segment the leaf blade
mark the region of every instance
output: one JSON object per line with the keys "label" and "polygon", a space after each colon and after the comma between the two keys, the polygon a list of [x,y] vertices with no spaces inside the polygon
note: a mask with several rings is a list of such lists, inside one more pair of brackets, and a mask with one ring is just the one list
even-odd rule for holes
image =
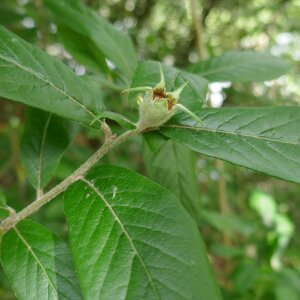
{"label": "leaf blade", "polygon": [[96,72],[101,73],[108,72],[108,68],[105,61],[105,57],[102,52],[100,52],[91,40],[85,36],[78,33],[72,29],[66,26],[60,25],[59,24],[57,33],[59,41],[63,44],[66,50],[81,64],[86,66],[90,69]]}
{"label": "leaf blade", "polygon": [[50,56],[21,39],[1,26],[0,31],[0,96],[24,103],[31,106],[54,113],[63,117],[69,118],[87,125],[95,118],[96,112],[104,110],[104,106],[101,99],[98,98],[99,95],[95,92],[81,79],[77,76],[66,66],[61,62],[55,58]]}
{"label": "leaf blade", "polygon": [[[74,184],[65,194],[65,209],[74,260],[85,299],[194,299],[219,299],[219,293],[211,276],[211,272],[208,266],[207,258],[195,224],[181,206],[169,192],[139,175],[120,167],[110,166],[102,166],[93,169],[84,179]],[[188,274],[185,280],[181,275],[184,270]],[[194,247],[186,246],[192,241]]]}
{"label": "leaf blade", "polygon": [[166,136],[176,141],[185,145],[195,151],[225,160],[235,164],[265,173],[272,176],[298,183],[300,182],[300,160],[297,154],[300,149],[300,138],[298,129],[300,124],[300,111],[299,107],[277,107],[273,108],[249,108],[227,109],[205,109],[197,115],[204,121],[204,127],[201,128],[194,120],[183,114],[178,115],[172,120],[161,128],[160,132]]}
{"label": "leaf blade", "polygon": [[106,56],[109,59],[129,78],[132,76],[137,63],[137,58],[131,39],[125,34],[118,31],[99,14],[89,8],[76,0],[47,0],[46,3],[47,7],[52,10],[56,18],[66,26],[89,38]]}
{"label": "leaf blade", "polygon": [[240,82],[257,81],[264,81],[276,78],[286,73],[290,69],[290,65],[286,62],[279,58],[275,57],[268,53],[248,51],[237,52],[229,51],[220,56],[211,58],[205,61],[192,65],[189,69],[190,72],[202,76],[211,82],[224,81]]}
{"label": "leaf blade", "polygon": [[147,173],[150,179],[165,187],[176,196],[191,215],[197,221],[199,217],[200,205],[200,198],[197,181],[195,166],[195,161],[193,152],[182,145],[168,139],[157,151],[152,151],[149,147],[145,145],[143,153]]}
{"label": "leaf blade", "polygon": [[42,189],[47,185],[53,176],[58,165],[66,149],[72,141],[76,132],[76,128],[74,124],[55,115],[32,108],[28,108],[26,112],[26,119],[24,132],[21,144],[21,160],[24,166],[29,182],[37,189]]}
{"label": "leaf blade", "polygon": [[40,299],[82,299],[77,283],[76,277],[73,270],[70,253],[66,244],[47,229],[32,221],[26,220],[21,222],[13,229],[4,235],[1,244],[1,259],[5,272],[11,281],[12,287],[19,299],[29,300]]}

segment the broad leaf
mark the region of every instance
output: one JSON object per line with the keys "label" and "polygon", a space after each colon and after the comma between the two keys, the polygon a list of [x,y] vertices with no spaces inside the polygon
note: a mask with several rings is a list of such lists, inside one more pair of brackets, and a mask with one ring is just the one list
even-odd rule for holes
{"label": "broad leaf", "polygon": [[3,236],[1,244],[1,259],[4,270],[18,299],[23,300],[52,300],[57,299],[73,300],[82,299],[73,268],[70,253],[67,244],[56,236],[46,228],[32,221],[26,220],[20,223]]}
{"label": "broad leaf", "polygon": [[108,166],[101,166],[93,169],[83,178],[74,183],[65,193],[65,208],[73,256],[82,291],[85,299],[181,299],[215,300],[220,298],[219,292],[216,286],[209,266],[205,249],[199,235],[196,225],[181,205],[170,192],[145,178],[133,172],[120,167]]}
{"label": "broad leaf", "polygon": [[[162,65],[166,83],[167,90],[171,91],[179,87],[184,83],[188,82],[188,85],[184,89],[180,96],[179,102],[183,104],[187,107],[195,111],[200,109],[205,99],[207,90],[207,81],[199,76],[177,69],[173,67]],[[160,70],[159,63],[154,61],[144,61],[139,64],[132,81],[131,87],[148,86],[153,87],[157,85],[160,80]],[[137,93],[130,93],[130,99],[134,100]]]}
{"label": "broad leaf", "polygon": [[279,58],[275,57],[268,53],[255,52],[249,51],[244,51],[242,52],[227,52],[220,56],[211,58],[205,61],[192,65],[189,69],[190,72],[197,74],[205,78],[211,82],[222,81],[244,82],[251,81],[264,81],[273,79],[286,73],[290,69],[290,65],[286,62]]}
{"label": "broad leaf", "polygon": [[143,134],[143,138],[148,147],[151,152],[157,152],[160,148],[160,147],[169,139],[157,131],[149,131]]}
{"label": "broad leaf", "polygon": [[84,65],[97,72],[107,72],[108,68],[105,60],[105,56],[103,54],[91,40],[87,37],[78,33],[72,29],[62,25],[58,27],[58,38],[63,44],[67,51],[80,63]]}
{"label": "broad leaf", "polygon": [[197,220],[198,218],[200,206],[200,198],[195,167],[195,160],[194,153],[189,149],[171,140],[167,140],[156,152],[151,150],[145,142],[143,154],[148,176],[153,180],[165,187],[175,195],[179,199],[190,214]]}
{"label": "broad leaf", "polygon": [[64,152],[73,139],[76,129],[74,125],[69,121],[61,118],[51,113],[44,112],[30,107],[27,111],[26,116],[25,128],[21,146],[21,159],[26,171],[28,179],[33,186],[38,189],[44,188],[49,182],[54,174],[57,167]]}
{"label": "broad leaf", "polygon": [[46,4],[54,14],[57,20],[61,23],[80,34],[90,39],[108,59],[112,61],[116,66],[119,69],[129,78],[133,75],[137,62],[136,54],[131,40],[129,36],[115,29],[115,27],[108,22],[102,16],[81,3],[77,0],[46,0]]}
{"label": "broad leaf", "polygon": [[86,84],[86,82],[74,74],[72,70],[55,58],[50,56],[19,38],[15,35],[0,26],[0,96],[13,100],[22,102],[28,105],[48,111],[73,120],[81,122],[87,125],[95,118],[96,114],[104,109],[102,101],[98,94]]}
{"label": "broad leaf", "polygon": [[203,120],[204,128],[193,119],[182,113],[177,115],[167,124],[162,127],[160,132],[166,136],[198,152],[215,157],[255,170],[277,177],[294,182],[300,183],[300,111],[300,107],[277,107],[273,108],[250,108],[228,109],[204,109],[197,115]]}

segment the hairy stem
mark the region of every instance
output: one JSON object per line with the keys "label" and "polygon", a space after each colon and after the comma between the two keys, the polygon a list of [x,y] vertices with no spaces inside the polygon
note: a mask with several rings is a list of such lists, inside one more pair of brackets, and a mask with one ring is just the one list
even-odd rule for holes
{"label": "hairy stem", "polygon": [[111,150],[118,145],[126,141],[127,139],[140,133],[141,130],[135,129],[126,132],[114,139],[107,139],[103,145],[84,163],[73,173],[68,177],[52,189],[30,204],[17,214],[12,214],[6,219],[2,223],[0,227],[0,232],[4,233],[14,227],[17,223],[39,210],[43,206],[64,191],[73,183],[79,178],[85,175],[86,172],[90,169],[105,155]]}

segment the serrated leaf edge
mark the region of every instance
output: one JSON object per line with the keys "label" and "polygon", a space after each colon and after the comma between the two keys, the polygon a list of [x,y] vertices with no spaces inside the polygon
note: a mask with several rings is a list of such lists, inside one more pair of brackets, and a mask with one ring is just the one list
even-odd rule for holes
{"label": "serrated leaf edge", "polygon": [[87,184],[100,198],[105,204],[118,224],[128,240],[128,241],[132,248],[136,256],[140,262],[145,272],[151,286],[155,294],[157,299],[161,299],[157,289],[154,284],[151,274],[146,265],[142,257],[138,251],[133,241],[125,227],[116,213],[113,208],[94,184],[86,178],[83,177],[79,179]]}

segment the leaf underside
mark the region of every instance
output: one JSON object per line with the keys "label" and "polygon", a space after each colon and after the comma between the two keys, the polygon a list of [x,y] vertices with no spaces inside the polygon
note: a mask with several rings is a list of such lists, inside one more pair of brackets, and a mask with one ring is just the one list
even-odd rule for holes
{"label": "leaf underside", "polygon": [[274,108],[249,108],[227,109],[204,109],[197,115],[204,121],[204,127],[201,127],[196,121],[185,114],[178,114],[168,123],[161,128],[159,131],[167,137],[185,145],[195,151],[211,156],[225,160],[238,165],[242,166],[293,182],[300,183],[300,134],[299,130],[300,126],[300,107],[276,107]]}
{"label": "leaf underside", "polygon": [[157,151],[152,151],[145,142],[143,151],[143,155],[148,176],[156,182],[165,187],[175,195],[181,202],[190,214],[197,220],[200,207],[200,197],[195,167],[195,159],[193,151],[178,143],[168,139]]}
{"label": "leaf underside", "polygon": [[35,188],[40,189],[44,188],[49,182],[54,174],[62,156],[66,149],[72,141],[76,132],[76,128],[72,122],[68,120],[65,120],[51,113],[49,113],[32,108],[28,108],[26,114],[26,119],[24,132],[21,145],[21,159],[30,182]]}

